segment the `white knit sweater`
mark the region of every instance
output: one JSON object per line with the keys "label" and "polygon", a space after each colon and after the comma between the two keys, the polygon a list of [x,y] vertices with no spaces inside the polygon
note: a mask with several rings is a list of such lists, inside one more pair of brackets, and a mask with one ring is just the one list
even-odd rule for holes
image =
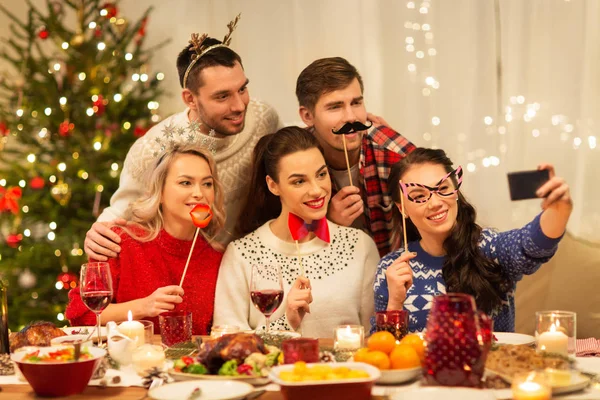
{"label": "white knit sweater", "polygon": [[224,188],[225,207],[227,215],[225,228],[227,232],[218,239],[225,245],[229,242],[243,202],[250,176],[253,149],[260,138],[269,133],[273,133],[283,126],[275,110],[264,103],[253,99],[249,102],[243,131],[236,135],[223,138],[210,138],[198,132],[197,125],[191,124],[188,117],[189,108],[171,116],[154,126],[142,137],[135,142],[127,154],[121,174],[119,188],[112,196],[109,207],[105,208],[97,221],[111,221],[117,218],[124,218],[129,205],[143,194],[145,189],[143,178],[154,165],[165,148],[175,143],[192,142],[199,142],[203,145],[215,148],[214,157],[217,164],[217,174]]}
{"label": "white knit sweater", "polygon": [[[304,337],[332,337],[336,326],[343,324],[352,324],[363,325],[367,333],[370,327],[369,320],[374,311],[372,286],[377,263],[379,259],[377,247],[371,238],[362,231],[337,225],[329,221],[331,243],[327,244],[318,238],[300,244],[300,252],[305,273],[311,282],[313,301],[310,307],[311,312],[304,317],[300,330]],[[265,318],[253,305],[250,298],[250,280],[252,264],[278,264],[282,270],[284,297],[282,304],[271,317],[271,327],[280,330],[290,330],[285,314],[288,293],[299,272],[299,263],[297,249],[295,243],[285,242],[274,235],[269,226],[271,220],[253,232],[244,237],[229,244],[222,260],[216,289],[214,321],[214,325],[238,325],[242,330],[255,329],[264,329]]]}

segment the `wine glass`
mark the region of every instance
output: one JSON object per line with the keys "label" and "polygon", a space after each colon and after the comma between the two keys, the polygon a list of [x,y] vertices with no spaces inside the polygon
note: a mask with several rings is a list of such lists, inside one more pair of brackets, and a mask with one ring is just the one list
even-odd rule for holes
{"label": "wine glass", "polygon": [[254,305],[266,318],[265,334],[269,334],[270,317],[276,311],[283,301],[283,285],[280,267],[277,265],[266,265],[254,264],[252,268],[250,288],[252,301]]}
{"label": "wine glass", "polygon": [[111,302],[113,294],[112,280],[109,263],[103,262],[83,263],[80,274],[80,290],[83,303],[92,311],[96,314],[97,322],[98,346],[102,345],[101,336],[101,319],[100,314]]}

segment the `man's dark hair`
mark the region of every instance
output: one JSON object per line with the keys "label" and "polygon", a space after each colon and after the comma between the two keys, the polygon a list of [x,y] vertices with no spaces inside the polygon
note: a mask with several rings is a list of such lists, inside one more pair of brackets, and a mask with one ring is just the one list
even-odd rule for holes
{"label": "man's dark hair", "polygon": [[[187,78],[186,87],[195,93],[204,84],[199,77],[203,69],[215,66],[224,66],[232,69],[238,61],[243,68],[240,56],[234,51],[228,47],[217,47],[204,54],[194,65],[189,73]],[[187,69],[192,61],[192,57],[195,53],[192,49],[191,43],[179,53],[177,60],[177,66],[180,84],[183,89],[184,85],[184,76]],[[207,47],[223,43],[215,38],[208,38],[202,43]]]}
{"label": "man's dark hair", "polygon": [[316,60],[304,69],[298,77],[296,87],[296,94],[300,106],[304,106],[313,112],[319,98],[324,94],[345,88],[353,82],[354,78],[358,80],[362,93],[364,88],[362,79],[356,68],[343,58],[339,57],[330,57]]}

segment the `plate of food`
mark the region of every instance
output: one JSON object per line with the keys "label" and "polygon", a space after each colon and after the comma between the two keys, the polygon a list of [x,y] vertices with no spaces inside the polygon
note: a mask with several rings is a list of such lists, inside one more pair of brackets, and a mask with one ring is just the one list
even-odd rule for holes
{"label": "plate of food", "polygon": [[192,398],[200,400],[236,400],[244,398],[253,391],[253,387],[247,383],[231,381],[224,382],[204,381],[192,381],[171,383],[151,389],[148,393],[149,397],[156,400],[171,400],[188,399]]}
{"label": "plate of food", "polygon": [[189,356],[180,357],[174,364],[169,373],[176,381],[193,380],[220,380],[225,381],[229,380],[245,382],[257,386],[269,383],[268,373],[271,367],[278,364],[281,352],[278,348],[264,344],[263,340],[258,335],[247,333],[234,333],[205,341],[201,346],[197,356],[193,357]]}
{"label": "plate of food", "polygon": [[531,347],[519,345],[504,345],[497,348],[489,353],[486,361],[486,373],[496,375],[508,384],[512,383],[512,379],[517,375],[527,373],[531,371],[542,371],[547,379],[551,384],[553,394],[559,394],[568,393],[581,390],[588,386],[590,382],[590,378],[573,368],[573,361],[567,357],[556,355],[541,354]]}
{"label": "plate of food", "polygon": [[505,344],[514,345],[531,345],[535,344],[535,339],[533,336],[525,334],[506,332],[493,332],[495,339],[495,344],[507,345]]}
{"label": "plate of food", "polygon": [[[62,330],[68,335],[85,335],[87,336],[91,334],[90,339],[97,340],[97,332],[96,334],[97,326],[74,326],[72,327],[63,327]],[[102,339],[106,339],[107,335],[107,329],[105,326],[101,326],[100,332]]]}

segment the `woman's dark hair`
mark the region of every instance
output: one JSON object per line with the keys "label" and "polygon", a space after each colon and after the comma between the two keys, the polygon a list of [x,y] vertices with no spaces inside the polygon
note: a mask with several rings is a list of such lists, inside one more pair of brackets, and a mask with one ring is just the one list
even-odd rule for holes
{"label": "woman's dark hair", "polygon": [[[205,54],[194,64],[188,76],[186,87],[195,93],[204,84],[200,79],[200,75],[203,69],[215,66],[224,66],[232,69],[238,61],[243,68],[241,57],[234,51],[228,47],[217,47]],[[180,84],[183,89],[183,81],[186,70],[192,61],[192,56],[196,54],[192,49],[191,43],[179,53],[177,60],[177,66]],[[208,47],[214,45],[221,44],[221,41],[208,37],[203,43],[204,47]]]}
{"label": "woman's dark hair", "polygon": [[301,151],[317,148],[322,152],[317,140],[312,133],[302,127],[290,126],[281,129],[274,133],[266,135],[259,140],[254,150],[251,179],[249,183],[250,189],[237,224],[236,237],[241,237],[252,232],[271,219],[277,218],[281,212],[281,204],[280,199],[269,191],[266,180],[266,176],[270,176],[275,182],[279,182],[279,162],[285,156]]}
{"label": "woman's dark hair", "polygon": [[[457,203],[458,209],[456,223],[452,229],[449,237],[444,241],[443,246],[446,253],[442,274],[447,286],[447,292],[458,292],[473,295],[479,308],[488,314],[500,305],[503,297],[510,289],[510,282],[497,263],[485,257],[480,250],[478,244],[480,240],[482,229],[476,222],[476,211],[459,190]],[[447,172],[453,171],[452,162],[443,150],[417,148],[406,157],[392,167],[389,177],[389,189],[394,202],[400,203],[399,179],[414,165],[431,164],[442,165]],[[402,232],[401,214],[394,206],[394,248],[398,248]],[[421,238],[418,230],[411,220],[406,219],[407,239],[410,243]]]}

